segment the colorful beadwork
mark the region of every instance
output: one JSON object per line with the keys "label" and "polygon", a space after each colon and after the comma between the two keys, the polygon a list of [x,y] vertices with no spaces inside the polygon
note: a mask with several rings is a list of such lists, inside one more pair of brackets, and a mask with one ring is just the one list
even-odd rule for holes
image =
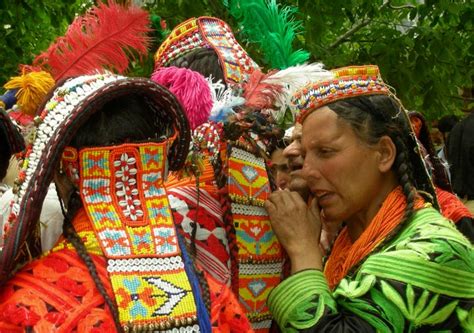
{"label": "colorful beadwork", "polygon": [[252,154],[244,150],[236,148],[233,148],[231,157],[230,157],[228,162],[229,166],[228,184],[229,190],[229,195],[233,202],[243,204],[263,207],[264,202],[268,197],[270,193],[270,186],[268,181],[268,177],[263,159],[257,158]]}
{"label": "colorful beadwork", "polygon": [[377,66],[352,66],[338,69],[334,71],[335,79],[331,80],[313,83],[306,86],[295,93],[292,99],[292,104],[296,106],[300,111],[297,121],[301,122],[313,111],[323,106],[341,99],[365,95],[383,94],[387,95],[391,92],[382,80]]}
{"label": "colorful beadwork", "polygon": [[248,55],[235,38],[230,28],[225,22],[213,17],[201,17],[197,18],[192,18],[180,24],[176,27],[162,44],[155,55],[155,67],[157,68],[166,66],[175,59],[197,48],[213,48],[216,52],[221,62],[226,82],[232,84],[242,83],[240,82],[247,80],[249,76],[258,66]]}
{"label": "colorful beadwork", "polygon": [[245,310],[254,330],[265,332],[271,327],[271,315],[266,305],[266,300],[270,292],[281,280],[284,256],[281,246],[272,230],[268,215],[262,205],[270,193],[270,187],[264,159],[245,150],[235,147],[231,147],[227,165],[227,183],[228,194],[232,201],[231,206],[232,216],[238,247],[238,280],[239,300]]}
{"label": "colorful beadwork", "polygon": [[135,327],[146,324],[162,324],[167,327],[185,326],[190,329],[196,321],[196,306],[190,282],[185,272],[175,228],[162,178],[165,168],[164,160],[170,143],[167,141],[162,143],[128,144],[109,147],[87,148],[79,151],[80,189],[85,208],[104,254],[108,260],[107,267],[119,312],[119,318],[122,325],[128,327]]}

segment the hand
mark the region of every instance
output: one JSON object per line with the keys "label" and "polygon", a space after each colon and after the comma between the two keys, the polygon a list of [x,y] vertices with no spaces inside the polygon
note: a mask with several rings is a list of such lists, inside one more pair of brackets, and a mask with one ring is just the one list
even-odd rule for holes
{"label": "hand", "polygon": [[328,252],[332,243],[336,237],[338,233],[341,228],[341,222],[329,222],[324,219],[324,215],[322,212],[321,216],[322,228],[320,240],[321,249],[325,256]]}
{"label": "hand", "polygon": [[321,222],[319,214],[319,208],[315,199],[309,207],[297,192],[292,192],[286,190],[273,192],[265,203],[265,208],[267,209],[273,229],[280,242],[287,252],[292,264],[292,273],[308,268],[322,269],[322,256],[320,246]]}

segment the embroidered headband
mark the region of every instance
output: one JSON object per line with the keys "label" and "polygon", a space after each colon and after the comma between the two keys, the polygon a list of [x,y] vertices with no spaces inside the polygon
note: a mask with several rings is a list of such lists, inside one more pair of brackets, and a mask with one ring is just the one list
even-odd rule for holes
{"label": "embroidered headband", "polygon": [[390,95],[390,91],[381,78],[378,66],[371,65],[365,66],[352,66],[340,68],[332,70],[334,74],[334,79],[310,83],[295,93],[292,99],[292,104],[299,108],[298,122],[302,123],[308,115],[317,109],[335,101],[358,96],[380,94]]}
{"label": "embroidered headband", "polygon": [[431,201],[435,207],[438,207],[433,185],[428,169],[424,161],[422,153],[414,134],[410,122],[407,111],[402,104],[382,80],[378,66],[374,65],[366,65],[364,66],[351,66],[333,69],[334,78],[330,80],[317,81],[307,85],[295,93],[292,99],[292,104],[296,106],[300,111],[296,121],[302,124],[311,113],[320,108],[336,101],[359,96],[380,95],[390,96],[399,106],[401,118],[407,131],[407,140],[405,140],[409,150],[413,150],[414,154],[410,158],[415,168],[418,172],[417,187],[420,190],[430,194],[432,196]]}
{"label": "embroidered headband", "polygon": [[228,24],[221,20],[213,17],[200,17],[198,18],[192,18],[176,26],[159,48],[154,57],[155,61],[155,71],[159,68],[168,66],[170,62],[191,51],[198,48],[204,48],[213,49],[218,55],[226,83],[231,84],[237,84],[247,80],[249,76],[258,66],[236,40]]}
{"label": "embroidered headband", "polygon": [[[93,114],[109,101],[120,96],[135,94],[142,95],[145,99],[156,112],[156,120],[157,132],[162,132],[164,126],[176,129],[177,137],[169,152],[169,170],[179,170],[185,162],[189,147],[190,135],[189,126],[181,106],[174,95],[165,88],[148,79],[140,78],[128,78],[111,74],[97,74],[69,79],[57,85],[55,90],[50,93],[49,100],[39,109],[44,110],[35,119],[36,127],[32,142],[27,145],[24,164],[15,185],[16,196],[12,205],[12,211],[4,227],[5,244],[0,256],[0,285],[4,283],[13,270],[15,265],[24,261],[28,252],[34,257],[40,253],[38,237],[35,233],[43,202],[49,185],[65,148],[78,130],[87,120]],[[28,239],[28,251],[25,246]]]}

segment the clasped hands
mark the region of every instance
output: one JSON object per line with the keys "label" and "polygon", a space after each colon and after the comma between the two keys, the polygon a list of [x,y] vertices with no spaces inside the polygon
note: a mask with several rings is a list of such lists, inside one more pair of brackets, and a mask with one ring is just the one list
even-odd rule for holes
{"label": "clasped hands", "polygon": [[317,269],[322,270],[322,251],[320,247],[320,241],[322,225],[320,213],[316,198],[308,205],[297,192],[287,190],[274,191],[265,203],[265,207],[269,215],[272,227],[281,244],[285,249],[291,261],[291,274],[307,269]]}

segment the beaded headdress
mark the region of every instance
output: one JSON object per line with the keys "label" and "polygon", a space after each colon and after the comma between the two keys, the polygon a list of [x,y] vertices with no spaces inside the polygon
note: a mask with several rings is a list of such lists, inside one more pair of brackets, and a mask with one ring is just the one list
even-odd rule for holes
{"label": "beaded headdress", "polygon": [[213,49],[219,58],[220,64],[227,84],[237,84],[247,80],[249,76],[258,66],[236,40],[228,24],[221,20],[213,17],[201,17],[197,18],[191,18],[175,27],[171,33],[161,45],[155,55],[155,69],[168,66],[170,62],[191,51],[198,48],[202,48]]}
{"label": "beaded headdress", "polygon": [[107,102],[115,98],[132,94],[141,95],[155,113],[157,133],[167,132],[170,136],[177,135],[168,153],[170,170],[177,170],[182,167],[187,154],[190,137],[189,126],[181,106],[174,96],[165,88],[147,79],[141,78],[128,78],[106,73],[73,78],[59,83],[51,93],[47,102],[40,108],[41,112],[35,119],[36,127],[32,142],[28,143],[23,166],[16,184],[16,196],[12,206],[12,211],[5,226],[4,234],[5,242],[3,250],[0,254],[0,284],[4,283],[17,264],[23,263],[28,256],[35,256],[40,253],[38,237],[35,233],[44,198],[64,149],[82,125]]}
{"label": "beaded headdress", "polygon": [[359,96],[366,95],[382,94],[389,95],[389,89],[381,78],[378,66],[371,65],[365,66],[352,66],[340,68],[332,70],[334,74],[334,78],[329,80],[319,81],[310,83],[295,93],[291,103],[299,109],[298,121],[302,123],[307,116],[315,110],[323,106],[338,100]]}

